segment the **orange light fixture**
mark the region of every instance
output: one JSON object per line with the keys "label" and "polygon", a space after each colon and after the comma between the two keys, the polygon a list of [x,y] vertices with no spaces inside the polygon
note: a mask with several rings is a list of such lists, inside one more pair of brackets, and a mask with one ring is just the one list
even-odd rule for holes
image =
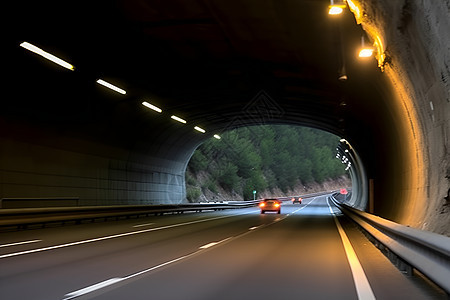
{"label": "orange light fixture", "polygon": [[342,14],[344,9],[346,6],[342,4],[336,5],[334,4],[329,6],[328,14],[331,15],[338,15]]}
{"label": "orange light fixture", "polygon": [[373,55],[374,49],[372,48],[362,48],[359,53],[358,55],[360,58],[364,58],[371,57]]}
{"label": "orange light fixture", "polygon": [[365,40],[363,35],[361,38],[361,47],[358,56],[361,58],[367,58],[372,56],[374,52],[374,48],[372,47],[365,46]]}

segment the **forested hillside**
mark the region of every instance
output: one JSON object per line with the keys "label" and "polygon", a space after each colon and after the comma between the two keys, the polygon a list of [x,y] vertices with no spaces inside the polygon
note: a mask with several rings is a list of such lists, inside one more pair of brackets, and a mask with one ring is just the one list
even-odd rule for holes
{"label": "forested hillside", "polygon": [[[189,201],[194,201],[206,190],[216,193],[221,190],[242,195],[245,200],[253,197],[252,191],[255,190],[259,192],[276,189],[286,192],[301,184],[313,182],[321,183],[325,180],[337,178],[345,174],[344,167],[335,156],[335,149],[339,142],[339,137],[326,132],[309,128],[283,125],[265,125],[242,128],[224,133],[219,140],[212,138],[200,146],[193,155],[189,163],[186,175],[187,189],[187,197]],[[203,178],[201,183],[199,177]]]}

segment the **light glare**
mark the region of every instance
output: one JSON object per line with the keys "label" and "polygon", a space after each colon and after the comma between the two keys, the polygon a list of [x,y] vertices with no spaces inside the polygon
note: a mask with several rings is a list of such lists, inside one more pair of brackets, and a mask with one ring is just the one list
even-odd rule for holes
{"label": "light glare", "polygon": [[141,105],[143,105],[159,113],[163,112],[162,111],[162,109],[160,109],[160,108],[149,103],[145,101],[141,103],[143,104]]}
{"label": "light glare", "polygon": [[172,119],[184,124],[188,123],[186,121],[186,120],[183,119],[174,115],[171,116]]}
{"label": "light glare", "polygon": [[347,3],[350,9],[353,13],[355,17],[357,24],[360,24],[361,22],[361,12],[358,6],[351,0],[347,0]]}
{"label": "light glare", "polygon": [[345,6],[341,5],[330,5],[329,8],[328,14],[333,15],[338,15],[342,13]]}
{"label": "light glare", "polygon": [[365,48],[361,49],[358,56],[362,58],[371,57],[373,55],[374,49],[370,48]]}
{"label": "light glare", "polygon": [[24,42],[20,44],[20,46],[30,51],[42,56],[47,59],[63,67],[73,71],[74,70],[74,66],[55,56],[31,44],[27,42]]}
{"label": "light glare", "polygon": [[218,135],[216,134],[215,133],[214,138],[215,138],[219,140],[222,138]]}
{"label": "light glare", "polygon": [[121,94],[126,94],[126,91],[105,81],[101,79],[98,79],[96,82],[104,86]]}

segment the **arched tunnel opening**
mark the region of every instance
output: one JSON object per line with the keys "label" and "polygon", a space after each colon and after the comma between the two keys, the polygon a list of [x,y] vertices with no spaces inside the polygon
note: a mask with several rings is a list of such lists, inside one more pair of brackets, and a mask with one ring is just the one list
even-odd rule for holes
{"label": "arched tunnel opening", "polygon": [[[19,199],[76,198],[81,205],[181,203],[186,197],[184,173],[189,159],[195,148],[208,138],[234,128],[271,122],[313,127],[328,131],[346,140],[340,145],[354,151],[355,165],[362,169],[357,177],[360,198],[351,200],[354,205],[399,223],[448,235],[450,215],[448,195],[449,183],[449,23],[448,3],[369,1],[347,1],[354,4],[338,19],[327,16],[328,1],[277,1],[237,3],[218,1],[188,5],[178,2],[176,8],[170,3],[130,1],[120,1],[107,5],[101,1],[87,8],[81,4],[68,8],[66,16],[54,15],[49,7],[30,5],[24,10],[12,4],[10,30],[7,39],[6,89],[12,93],[3,97],[0,115],[1,161],[0,199]],[[69,61],[76,67],[73,71],[61,68],[20,47],[24,40]],[[362,60],[354,57],[363,37],[377,49],[376,59]],[[127,94],[119,94],[96,83],[99,78],[125,89]],[[156,112],[141,104],[145,101],[160,108],[163,112]],[[174,120],[171,115],[184,119],[186,124]],[[83,24],[76,22],[82,15]],[[346,80],[341,80],[345,70]]]}
{"label": "arched tunnel opening", "polygon": [[352,188],[351,176],[355,185],[355,199],[367,199],[363,196],[357,196],[362,189],[357,188],[363,183],[360,179],[363,168],[358,167],[358,161],[353,149],[349,150],[340,146],[340,137],[320,130],[300,126],[280,125],[270,125],[248,126],[225,132],[218,136],[210,138],[197,148],[190,159],[186,172],[186,190],[187,200],[191,202],[214,201],[251,200],[274,197],[284,197],[297,198],[301,195]]}

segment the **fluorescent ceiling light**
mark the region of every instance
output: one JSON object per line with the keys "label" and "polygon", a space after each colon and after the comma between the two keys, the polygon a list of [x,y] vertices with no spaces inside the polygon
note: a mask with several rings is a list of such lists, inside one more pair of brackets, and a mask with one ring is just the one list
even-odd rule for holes
{"label": "fluorescent ceiling light", "polygon": [[203,129],[197,126],[195,126],[194,129],[202,133],[203,133],[207,132]]}
{"label": "fluorescent ceiling light", "polygon": [[63,67],[73,71],[75,68],[74,66],[55,56],[31,44],[27,42],[24,42],[20,44],[20,46],[30,51],[42,56],[47,59]]}
{"label": "fluorescent ceiling light", "polygon": [[141,103],[143,104],[141,105],[143,105],[159,113],[163,112],[162,111],[162,109],[160,109],[160,108],[149,103],[145,101]]}
{"label": "fluorescent ceiling light", "polygon": [[185,121],[187,120],[185,120],[174,115],[171,116],[172,119],[184,124],[188,123]]}
{"label": "fluorescent ceiling light", "polygon": [[358,56],[362,58],[371,57],[373,55],[374,49],[372,48],[364,48],[362,49],[361,49],[358,55]]}
{"label": "fluorescent ceiling light", "polygon": [[214,137],[215,138],[220,140],[221,138],[219,135],[215,134]]}
{"label": "fluorescent ceiling light", "polygon": [[104,86],[117,92],[121,94],[126,94],[126,91],[105,81],[101,79],[98,79],[96,82]]}

